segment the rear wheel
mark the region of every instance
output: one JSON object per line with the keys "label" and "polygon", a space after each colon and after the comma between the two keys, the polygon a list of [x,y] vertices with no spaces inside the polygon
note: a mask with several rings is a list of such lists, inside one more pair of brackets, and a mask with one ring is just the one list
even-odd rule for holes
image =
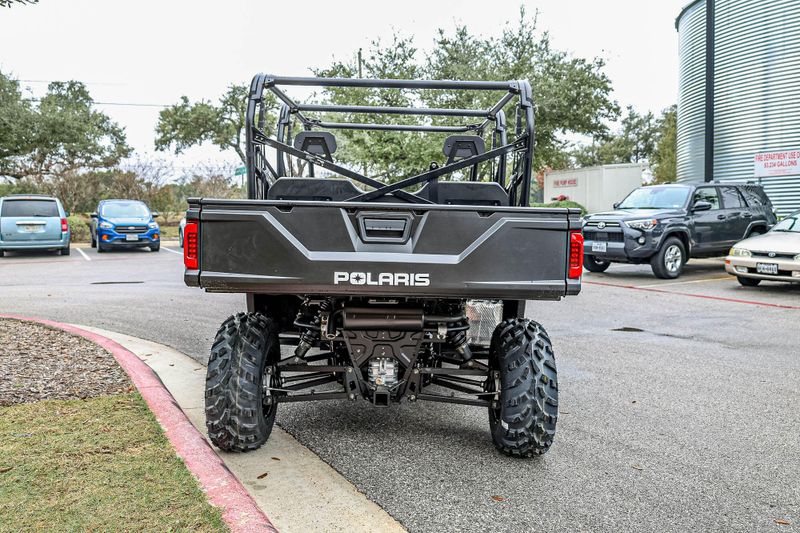
{"label": "rear wheel", "polygon": [[62,248],[60,251],[60,253],[63,257],[64,256],[70,255],[70,247],[69,244],[66,248]]}
{"label": "rear wheel", "polygon": [[5,251],[4,250],[0,250],[0,257],[3,257],[5,253]]}
{"label": "rear wheel", "polygon": [[762,280],[761,279],[749,278],[740,276],[736,276],[738,281],[742,286],[750,287],[754,287],[759,285]]}
{"label": "rear wheel", "polygon": [[685,264],[686,252],[684,245],[678,238],[670,237],[663,244],[659,250],[650,260],[652,270],[655,276],[662,279],[674,279],[679,277],[683,270]]}
{"label": "rear wheel", "polygon": [[603,272],[608,269],[610,265],[610,261],[605,261],[596,257],[591,255],[585,254],[583,260],[583,264],[585,269],[591,272]]}
{"label": "rear wheel", "polygon": [[274,423],[277,405],[273,394],[266,390],[265,383],[275,385],[277,376],[274,364],[281,358],[277,324],[260,313],[238,313],[225,321],[217,333],[210,355],[207,372],[205,398],[206,423],[210,440],[222,450],[242,452],[259,448],[268,439]]}
{"label": "rear wheel", "polygon": [[556,365],[551,343],[543,327],[534,321],[516,318],[502,322],[496,329],[492,338],[490,352],[490,376],[487,382],[487,390],[494,392],[499,391],[499,400],[494,400],[489,409],[490,431],[496,448],[506,455],[522,457],[544,454],[552,444],[555,434],[558,411],[558,394]]}

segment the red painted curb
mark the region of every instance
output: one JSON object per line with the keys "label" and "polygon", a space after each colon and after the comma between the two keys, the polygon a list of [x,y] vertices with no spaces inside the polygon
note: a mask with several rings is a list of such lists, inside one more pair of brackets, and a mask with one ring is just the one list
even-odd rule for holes
{"label": "red painted curb", "polygon": [[164,430],[173,447],[205,491],[210,502],[222,510],[222,517],[233,532],[262,532],[277,533],[277,531],[240,482],[230,471],[204,438],[191,423],[155,373],[133,353],[111,339],[73,326],[49,320],[13,315],[0,314],[0,318],[7,318],[42,324],[84,337],[108,350],[128,375]]}
{"label": "red painted curb", "polygon": [[786,304],[779,304],[733,298],[680,292],[650,287],[642,287],[631,285],[592,281],[583,281],[584,284],[611,287],[666,294],[727,302],[776,308],[795,310],[800,310],[800,306],[794,306]]}

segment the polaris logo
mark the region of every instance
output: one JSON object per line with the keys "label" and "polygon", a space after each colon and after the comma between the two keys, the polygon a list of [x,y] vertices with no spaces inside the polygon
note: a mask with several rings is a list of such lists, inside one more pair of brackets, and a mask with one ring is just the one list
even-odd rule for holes
{"label": "polaris logo", "polygon": [[382,272],[377,274],[361,272],[334,272],[334,284],[366,285],[375,286],[430,286],[429,273],[398,273]]}

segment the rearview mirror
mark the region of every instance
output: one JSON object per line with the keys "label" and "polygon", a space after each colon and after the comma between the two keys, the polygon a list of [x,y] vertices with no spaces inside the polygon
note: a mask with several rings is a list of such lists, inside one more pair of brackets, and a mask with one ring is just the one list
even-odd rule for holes
{"label": "rearview mirror", "polygon": [[91,213],[90,217],[93,218],[97,218],[98,216],[99,215],[95,212]]}
{"label": "rearview mirror", "polygon": [[160,213],[156,211],[152,211],[151,214],[152,217],[155,218],[159,217],[160,215]]}
{"label": "rearview mirror", "polygon": [[712,208],[712,204],[709,202],[700,200],[694,203],[693,208],[694,211],[704,211],[709,210]]}
{"label": "rearview mirror", "polygon": [[621,202],[616,202],[614,203],[613,204],[613,208],[616,209],[619,207],[620,203]]}

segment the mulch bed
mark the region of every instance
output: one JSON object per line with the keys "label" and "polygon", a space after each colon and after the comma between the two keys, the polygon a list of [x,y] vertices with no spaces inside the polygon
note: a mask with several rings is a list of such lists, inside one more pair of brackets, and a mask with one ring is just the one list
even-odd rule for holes
{"label": "mulch bed", "polygon": [[132,385],[124,371],[120,368],[111,354],[102,348],[83,338],[38,324],[8,319],[0,319],[0,406],[32,402],[48,399],[78,399],[133,391]]}

